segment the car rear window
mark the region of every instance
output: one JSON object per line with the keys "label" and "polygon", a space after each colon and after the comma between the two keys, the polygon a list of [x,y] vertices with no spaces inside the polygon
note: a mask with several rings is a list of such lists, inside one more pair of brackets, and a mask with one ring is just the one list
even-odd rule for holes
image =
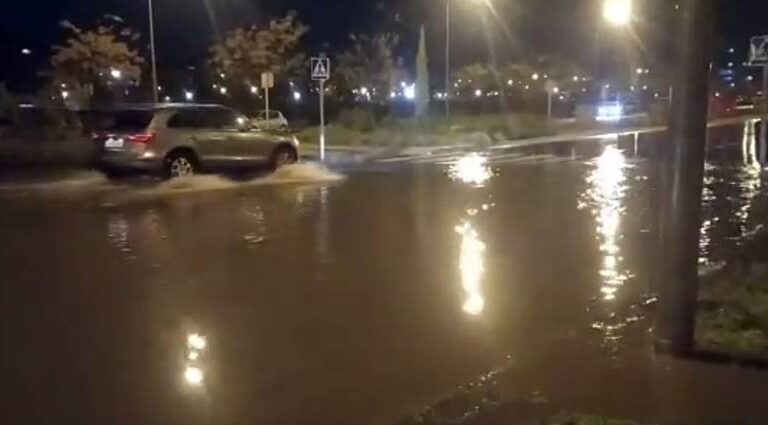
{"label": "car rear window", "polygon": [[151,122],[154,116],[154,111],[148,110],[122,110],[120,111],[96,112],[91,115],[92,122],[94,129],[104,131],[114,131],[118,132],[127,131],[138,131],[146,129]]}

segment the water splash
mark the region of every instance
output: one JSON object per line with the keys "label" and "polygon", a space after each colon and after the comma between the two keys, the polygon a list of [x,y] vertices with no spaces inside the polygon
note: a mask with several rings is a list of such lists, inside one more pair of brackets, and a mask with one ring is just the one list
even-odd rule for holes
{"label": "water splash", "polygon": [[230,190],[269,185],[336,182],[345,179],[343,175],[333,172],[322,164],[314,163],[302,163],[282,167],[269,175],[245,181],[237,181],[217,175],[198,175],[159,182],[153,179],[141,178],[124,181],[112,181],[99,172],[86,172],[78,173],[56,181],[40,182],[0,186],[0,192],[28,194],[36,194],[53,197],[63,195],[68,197],[102,195],[106,198],[104,204],[111,205],[131,201],[158,198],[170,195],[214,191]]}

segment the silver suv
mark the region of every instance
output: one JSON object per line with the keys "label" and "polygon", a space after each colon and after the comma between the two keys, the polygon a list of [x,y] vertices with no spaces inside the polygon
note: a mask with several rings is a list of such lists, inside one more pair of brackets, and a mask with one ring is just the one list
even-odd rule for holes
{"label": "silver suv", "polygon": [[93,136],[97,151],[99,168],[111,177],[131,172],[146,172],[172,178],[191,175],[202,171],[253,167],[266,164],[275,168],[296,162],[298,158],[298,142],[297,138],[252,129],[246,116],[232,109],[217,105],[169,104],[170,105],[131,106],[109,111],[91,113]]}

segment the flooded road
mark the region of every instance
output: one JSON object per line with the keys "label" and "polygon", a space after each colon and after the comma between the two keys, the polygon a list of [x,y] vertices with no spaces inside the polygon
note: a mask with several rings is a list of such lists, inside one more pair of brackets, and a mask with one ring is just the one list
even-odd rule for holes
{"label": "flooded road", "polygon": [[[92,173],[56,183],[0,184],[0,271],[0,366],[3,424],[79,423],[84,424],[391,424],[447,397],[457,388],[493,371],[505,371],[499,390],[511,397],[577,410],[644,421],[702,420],[694,423],[723,423],[734,410],[749,424],[768,412],[759,397],[768,389],[768,375],[656,358],[651,347],[655,293],[652,282],[658,215],[658,167],[652,142],[638,147],[617,138],[552,151],[480,152],[384,162],[335,173],[310,164],[273,176],[238,184],[218,177],[202,177],[179,183],[111,183]],[[764,174],[753,153],[754,140],[738,130],[724,136],[707,164],[701,266],[724,261],[740,239],[757,231],[768,216]],[[745,396],[724,399],[716,386],[730,385]]]}

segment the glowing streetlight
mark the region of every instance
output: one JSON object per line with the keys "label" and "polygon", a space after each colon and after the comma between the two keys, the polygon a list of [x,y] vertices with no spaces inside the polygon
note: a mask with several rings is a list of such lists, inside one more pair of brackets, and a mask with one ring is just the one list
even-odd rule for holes
{"label": "glowing streetlight", "polygon": [[416,96],[416,87],[415,83],[410,85],[406,86],[403,92],[404,97],[408,100],[414,100]]}
{"label": "glowing streetlight", "polygon": [[632,0],[604,0],[603,9],[603,18],[610,24],[617,27],[621,27],[629,25],[632,15]]}
{"label": "glowing streetlight", "polygon": [[122,71],[118,69],[114,68],[112,68],[110,72],[111,77],[118,80],[121,79],[122,75]]}
{"label": "glowing streetlight", "polygon": [[194,92],[187,90],[184,93],[186,101],[190,102],[194,100]]}
{"label": "glowing streetlight", "polygon": [[192,366],[188,366],[184,372],[184,377],[186,381],[189,385],[196,386],[200,386],[204,379],[204,373],[200,368]]}

